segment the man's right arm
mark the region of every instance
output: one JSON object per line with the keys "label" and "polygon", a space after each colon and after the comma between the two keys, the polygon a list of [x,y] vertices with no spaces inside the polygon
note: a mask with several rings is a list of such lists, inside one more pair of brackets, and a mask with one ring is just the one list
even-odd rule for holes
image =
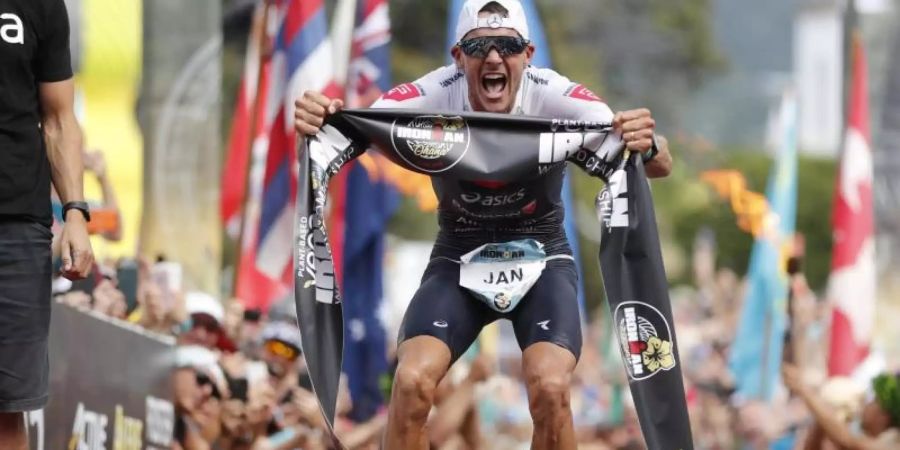
{"label": "man's right arm", "polygon": [[[445,66],[429,73],[413,82],[401,84],[388,91],[372,104],[371,108],[435,109],[454,109],[450,101],[453,94],[453,89],[457,89],[456,83],[465,81],[456,75],[452,66]],[[319,92],[307,91],[295,101],[295,130],[301,135],[315,135],[319,130],[327,116],[341,110],[345,106],[341,100],[329,98]]]}

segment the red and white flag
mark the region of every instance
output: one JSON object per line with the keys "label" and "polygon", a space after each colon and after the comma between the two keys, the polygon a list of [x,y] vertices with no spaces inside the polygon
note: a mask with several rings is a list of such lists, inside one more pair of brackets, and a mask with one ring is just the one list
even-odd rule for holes
{"label": "red and white flag", "polygon": [[862,42],[857,36],[853,41],[850,101],[848,124],[837,177],[833,214],[833,246],[832,265],[827,296],[833,305],[828,368],[830,375],[851,375],[868,355],[875,317],[876,291],[876,274],[874,241],[873,174],[868,98],[866,59]]}
{"label": "red and white flag", "polygon": [[249,167],[252,163],[251,148],[257,140],[265,136],[265,127],[254,109],[260,109],[265,106],[257,104],[265,95],[263,83],[267,78],[259,76],[268,66],[268,58],[263,58],[260,52],[265,35],[265,22],[264,6],[261,2],[254,11],[251,28],[248,40],[243,74],[240,84],[232,117],[232,123],[227,152],[223,168],[221,190],[221,216],[228,236],[234,239],[238,239],[245,200]]}

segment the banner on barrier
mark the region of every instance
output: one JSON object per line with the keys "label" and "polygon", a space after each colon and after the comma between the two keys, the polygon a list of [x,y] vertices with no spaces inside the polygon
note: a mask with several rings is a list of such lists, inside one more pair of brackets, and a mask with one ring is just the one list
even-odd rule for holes
{"label": "banner on barrier", "polygon": [[170,378],[174,361],[174,339],[146,332],[139,328],[92,313],[83,312],[62,304],[53,304],[53,324],[50,334],[50,396],[46,409],[29,413],[27,419],[30,448],[38,450],[64,449],[75,450],[106,450],[169,449],[172,443],[175,412],[171,400]]}

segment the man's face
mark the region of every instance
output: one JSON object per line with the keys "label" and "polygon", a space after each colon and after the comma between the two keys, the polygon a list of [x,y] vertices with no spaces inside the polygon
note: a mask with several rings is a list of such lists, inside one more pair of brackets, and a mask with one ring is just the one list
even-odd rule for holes
{"label": "man's face", "polygon": [[264,352],[263,350],[262,360],[267,364],[270,374],[277,379],[282,379],[295,373],[294,371],[297,366],[297,360],[300,355],[293,347],[277,340],[270,340],[263,343]]}
{"label": "man's face", "polygon": [[[459,47],[455,46],[451,51],[458,67],[461,67],[465,74],[469,92],[469,99],[473,110],[478,111],[500,113],[509,113],[512,109],[521,81],[524,71],[534,52],[533,44],[529,44],[523,53],[515,54],[510,54],[504,57],[500,55],[496,48],[491,48],[484,58],[471,57],[463,53]],[[497,36],[520,37],[515,30],[507,28],[481,28],[470,31],[463,40],[480,37]]]}

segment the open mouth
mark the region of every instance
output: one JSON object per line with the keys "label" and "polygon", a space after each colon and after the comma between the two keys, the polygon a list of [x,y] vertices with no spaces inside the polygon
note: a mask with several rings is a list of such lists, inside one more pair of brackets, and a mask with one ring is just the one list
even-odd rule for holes
{"label": "open mouth", "polygon": [[502,74],[492,73],[494,74],[487,74],[482,77],[482,86],[485,92],[487,93],[489,98],[500,98],[505,90],[507,83],[507,77]]}

